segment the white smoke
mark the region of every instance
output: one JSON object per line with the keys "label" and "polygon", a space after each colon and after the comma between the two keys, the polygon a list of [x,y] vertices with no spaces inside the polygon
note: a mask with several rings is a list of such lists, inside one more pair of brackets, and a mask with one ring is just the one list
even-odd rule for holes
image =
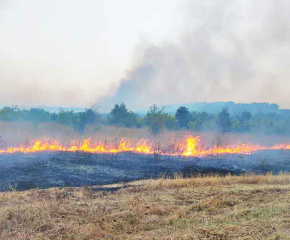
{"label": "white smoke", "polygon": [[287,86],[290,75],[288,64],[290,56],[290,2],[286,0],[238,0],[234,1],[228,0],[213,0],[211,1],[189,1],[185,24],[188,31],[180,36],[178,43],[166,43],[162,45],[157,45],[142,42],[136,49],[136,61],[132,70],[126,75],[113,96],[103,98],[99,103],[103,108],[110,108],[115,103],[123,101],[131,108],[136,109],[147,107],[153,103],[164,104],[181,103],[203,101],[269,102],[279,103],[283,107],[290,107],[289,90]]}

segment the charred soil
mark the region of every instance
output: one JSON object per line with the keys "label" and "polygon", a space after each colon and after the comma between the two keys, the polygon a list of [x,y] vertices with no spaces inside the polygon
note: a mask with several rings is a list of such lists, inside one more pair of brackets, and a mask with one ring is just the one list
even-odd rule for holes
{"label": "charred soil", "polygon": [[266,151],[259,151],[249,155],[240,155],[236,154],[202,157],[204,158],[178,156],[154,155],[139,154],[130,152],[111,154],[95,154],[80,152],[46,152],[26,154],[19,153],[15,154],[4,154],[0,155],[0,190],[3,191],[11,189],[24,190],[34,188],[65,187],[76,187],[92,185],[100,185],[144,179],[155,178],[162,176],[170,177],[177,173],[185,177],[189,177],[194,175],[213,174],[225,175],[230,173],[236,175],[252,172],[260,174],[271,172],[275,174],[282,172],[290,172],[290,150],[268,150]]}

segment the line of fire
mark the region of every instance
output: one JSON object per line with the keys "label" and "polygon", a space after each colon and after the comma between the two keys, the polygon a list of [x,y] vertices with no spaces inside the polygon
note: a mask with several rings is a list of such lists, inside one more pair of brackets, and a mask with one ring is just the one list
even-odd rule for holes
{"label": "line of fire", "polygon": [[227,147],[219,146],[205,147],[199,143],[203,142],[200,137],[188,136],[184,142],[176,143],[173,147],[173,151],[170,152],[160,149],[159,145],[147,139],[140,139],[136,144],[132,144],[129,139],[123,138],[120,140],[118,145],[105,143],[94,143],[89,139],[85,139],[78,143],[75,143],[78,141],[72,141],[65,145],[61,144],[56,140],[47,139],[34,141],[27,146],[21,144],[16,147],[11,147],[0,149],[0,154],[11,153],[23,153],[46,152],[76,152],[99,153],[109,153],[132,152],[146,154],[153,154],[193,156],[199,156],[199,157],[212,155],[229,154],[251,154],[257,151],[264,150],[290,150],[290,144],[278,144],[271,146],[264,146],[255,144],[247,143],[235,146],[225,146]]}

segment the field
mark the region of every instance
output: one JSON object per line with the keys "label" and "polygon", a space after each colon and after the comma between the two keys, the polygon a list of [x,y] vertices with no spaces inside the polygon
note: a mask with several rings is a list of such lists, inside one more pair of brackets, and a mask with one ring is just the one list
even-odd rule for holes
{"label": "field", "polygon": [[276,176],[269,174],[265,176],[252,175],[219,177],[215,176],[183,179],[177,176],[173,179],[146,180],[131,183],[98,187],[66,188],[60,188],[41,190],[36,189],[22,192],[13,191],[0,193],[0,239],[7,239],[290,239],[290,175],[281,174]]}
{"label": "field", "polygon": [[[290,239],[290,175],[284,174],[253,175],[250,171],[258,174],[286,172],[290,172],[289,150],[265,150],[249,155],[227,155],[200,157],[191,157],[159,155],[150,155],[128,152],[113,154],[94,154],[78,152],[52,152],[1,154],[0,161],[0,239],[154,239]],[[172,149],[172,144],[188,135],[196,136],[200,135],[205,145],[218,144],[225,145],[233,143],[239,144],[249,142],[256,144],[271,145],[278,143],[290,143],[290,139],[283,137],[227,133],[222,135],[212,132],[197,133],[187,131],[163,132],[154,137],[147,129],[133,129],[103,126],[99,128],[89,128],[81,135],[69,127],[48,123],[34,125],[27,123],[8,123],[0,121],[0,148],[15,146],[45,137],[58,140],[63,143],[90,138],[94,141],[118,141],[124,137],[133,142],[143,138],[152,140],[164,150]],[[212,173],[226,174],[231,173],[241,176],[228,175],[221,177]],[[211,175],[201,177],[200,173]]]}
{"label": "field", "polygon": [[231,133],[203,132],[181,131],[165,131],[153,136],[147,128],[128,128],[108,126],[92,127],[87,127],[82,135],[76,131],[70,126],[62,125],[55,123],[41,123],[34,125],[28,122],[6,122],[0,120],[0,137],[3,143],[0,142],[0,147],[6,147],[17,146],[21,143],[26,143],[30,141],[41,140],[45,137],[52,139],[57,139],[64,144],[72,140],[79,140],[87,138],[90,138],[94,141],[107,141],[107,142],[119,140],[122,138],[127,138],[133,143],[141,139],[149,139],[159,144],[162,148],[166,149],[174,142],[184,140],[184,137],[189,135],[194,136],[200,136],[204,143],[208,146],[216,145],[217,143],[221,145],[249,143],[258,144],[269,146],[281,143],[290,143],[290,136],[285,136],[242,133]]}

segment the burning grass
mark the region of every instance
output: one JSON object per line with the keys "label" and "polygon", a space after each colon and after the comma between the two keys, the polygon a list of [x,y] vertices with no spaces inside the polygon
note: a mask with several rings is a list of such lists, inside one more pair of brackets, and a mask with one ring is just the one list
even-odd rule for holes
{"label": "burning grass", "polygon": [[105,126],[101,126],[97,128],[89,127],[81,134],[75,131],[72,127],[60,125],[56,123],[41,123],[34,125],[27,123],[13,123],[0,121],[0,153],[15,153],[52,152],[60,151],[67,152],[113,153],[130,152],[152,154],[195,156],[201,157],[213,156],[223,154],[250,154],[260,150],[290,150],[290,139],[286,137],[276,136],[264,136],[241,134],[209,132],[171,131],[166,131],[156,135],[151,135],[147,128],[140,129]]}
{"label": "burning grass", "polygon": [[216,145],[212,147],[204,147],[200,144],[201,140],[199,136],[193,137],[189,136],[183,141],[172,143],[170,151],[162,151],[160,144],[152,142],[147,139],[141,139],[133,145],[129,139],[122,138],[118,144],[108,144],[105,142],[92,143],[90,138],[88,139],[84,139],[82,142],[75,140],[71,142],[66,146],[59,143],[59,141],[50,139],[38,140],[32,143],[27,143],[29,145],[21,144],[17,147],[0,148],[0,153],[20,153],[48,152],[75,152],[104,153],[108,153],[131,152],[149,154],[156,154],[173,155],[177,156],[181,155],[188,156],[204,156],[224,154],[250,154],[256,151],[263,150],[290,150],[290,144],[279,144],[269,147],[251,144],[251,143],[233,146],[220,146]]}
{"label": "burning grass", "polygon": [[220,177],[216,176],[182,179],[177,176],[173,179],[166,179],[139,181],[126,185],[103,186],[101,190],[95,191],[98,187],[69,188],[0,193],[0,239],[7,239],[239,239],[288,239],[290,226],[290,175],[283,174],[276,176],[269,174],[265,176],[256,175]]}
{"label": "burning grass", "polygon": [[151,135],[149,130],[146,128],[128,128],[108,126],[102,126],[99,128],[87,127],[82,135],[72,128],[72,127],[55,123],[40,123],[36,125],[25,122],[5,122],[0,120],[0,135],[3,142],[1,147],[5,148],[13,146],[17,146],[22,143],[33,142],[44,138],[60,140],[61,144],[65,145],[74,140],[82,141],[84,139],[90,138],[94,142],[113,142],[122,138],[128,139],[134,143],[138,142],[141,139],[147,139],[157,143],[165,149],[168,148],[172,148],[172,144],[177,143],[184,140],[184,137],[189,135],[194,136],[199,136],[208,145],[218,145],[222,146],[233,145],[240,145],[244,143],[251,143],[255,145],[272,146],[278,144],[290,142],[290,138],[286,136],[262,135],[258,134],[234,133],[224,133],[220,134],[215,132],[203,132],[181,131],[166,131],[162,132],[157,135]]}

